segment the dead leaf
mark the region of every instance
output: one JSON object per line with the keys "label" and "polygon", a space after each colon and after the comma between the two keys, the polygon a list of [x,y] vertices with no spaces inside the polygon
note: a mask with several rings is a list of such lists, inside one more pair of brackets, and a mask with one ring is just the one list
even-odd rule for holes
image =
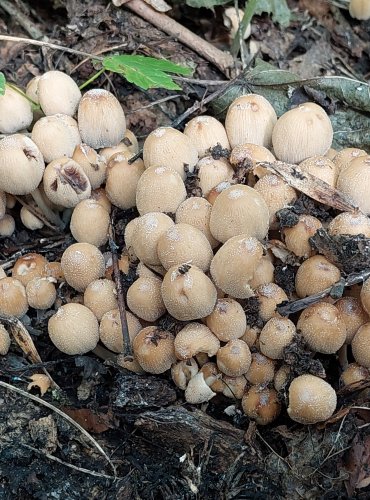
{"label": "dead leaf", "polygon": [[105,414],[101,413],[96,413],[91,410],[87,408],[75,409],[77,408],[64,407],[63,411],[72,418],[83,427],[86,431],[96,433],[98,434],[115,427],[115,419],[111,411]]}
{"label": "dead leaf", "polygon": [[349,496],[352,497],[355,489],[363,488],[369,485],[368,466],[370,462],[370,435],[363,438],[358,434],[353,441],[353,444],[347,456],[346,465],[346,469],[350,475],[349,479],[346,483],[347,491]]}
{"label": "dead leaf", "polygon": [[36,387],[39,388],[41,396],[42,396],[47,392],[51,385],[51,382],[48,376],[44,374],[35,374],[29,377],[29,378],[32,382],[28,384],[27,389],[29,392],[32,388]]}

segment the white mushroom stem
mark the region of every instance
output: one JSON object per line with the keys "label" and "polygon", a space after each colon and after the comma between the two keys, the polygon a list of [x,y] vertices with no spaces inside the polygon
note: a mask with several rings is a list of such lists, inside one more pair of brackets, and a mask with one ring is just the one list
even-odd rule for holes
{"label": "white mushroom stem", "polygon": [[195,404],[203,403],[208,401],[216,395],[216,393],[212,391],[205,381],[203,373],[200,372],[191,378],[185,391],[185,398],[188,403]]}
{"label": "white mushroom stem", "polygon": [[46,204],[39,189],[40,188],[38,188],[31,193],[30,192],[31,195],[38,207],[48,220],[61,229],[64,228],[65,225],[58,215]]}

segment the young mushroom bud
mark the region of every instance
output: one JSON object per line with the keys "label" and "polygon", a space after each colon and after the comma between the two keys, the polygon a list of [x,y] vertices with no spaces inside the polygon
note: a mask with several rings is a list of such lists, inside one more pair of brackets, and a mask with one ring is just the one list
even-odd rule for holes
{"label": "young mushroom bud", "polygon": [[41,182],[45,167],[42,155],[35,143],[27,137],[21,134],[16,134],[5,137],[0,142],[0,190],[15,195],[23,195],[28,194],[35,190]]}
{"label": "young mushroom bud", "polygon": [[262,196],[254,189],[244,185],[238,184],[225,189],[218,195],[213,205],[210,221],[210,227],[212,235],[219,241],[224,242],[235,236],[242,234],[262,240],[267,236],[269,225],[269,210]]}
{"label": "young mushroom bud", "polygon": [[341,276],[340,270],[323,256],[321,255],[316,255],[311,257],[302,263],[297,272],[295,280],[296,292],[299,298],[303,298],[320,292],[330,287],[340,280]]}
{"label": "young mushroom bud", "polygon": [[[224,389],[224,384],[222,380],[222,373],[218,369],[217,364],[212,362],[206,361],[202,366],[199,362],[199,358],[202,354],[206,356],[204,353],[199,353],[196,358],[201,367],[200,372],[203,373],[204,379],[206,383],[214,392],[218,393],[222,393]],[[208,355],[207,358],[208,360]]]}
{"label": "young mushroom bud", "polygon": [[165,167],[153,167],[147,169],[141,176],[137,184],[136,195],[136,204],[138,211],[141,215],[151,212],[175,213],[180,204],[186,199],[186,190],[185,185],[179,174],[171,168]]}
{"label": "young mushroom bud", "polygon": [[259,346],[262,353],[263,354],[268,357],[275,360],[284,358],[284,349],[291,344],[296,333],[296,329],[294,323],[290,320],[286,318],[273,317],[266,323],[261,332],[259,339]]}
{"label": "young mushroom bud", "polygon": [[279,160],[290,163],[299,163],[310,157],[318,155],[325,155],[332,143],[333,137],[333,129],[329,118],[323,108],[311,102],[307,102],[283,114],[279,119],[273,130],[272,139],[274,152]]}
{"label": "young mushroom bud", "polygon": [[199,186],[204,197],[208,196],[212,189],[222,182],[226,181],[230,181],[233,179],[234,171],[230,164],[226,161],[222,159],[214,159],[210,156],[205,156],[198,162],[197,167],[198,186]]}
{"label": "young mushroom bud", "polygon": [[212,249],[209,242],[203,233],[199,230],[188,224],[180,223],[169,228],[161,236],[158,241],[157,250],[158,257],[163,267],[167,270],[173,266],[178,266],[185,262],[190,262],[205,272],[209,270],[210,264],[213,257]]}
{"label": "young mushroom bud", "polygon": [[60,113],[71,116],[75,114],[78,104],[81,98],[81,93],[77,85],[71,77],[66,74],[59,71],[48,71],[40,77],[37,87],[38,100],[43,111],[46,116],[58,114]]}
{"label": "young mushroom bud", "polygon": [[25,288],[19,280],[9,277],[0,279],[0,314],[6,316],[14,316],[19,318],[25,315],[28,309],[28,305]]}
{"label": "young mushroom bud", "polygon": [[40,229],[44,226],[44,223],[30,211],[24,206],[23,205],[20,211],[20,217],[23,224],[26,228],[32,231]]}
{"label": "young mushroom bud", "polygon": [[[117,353],[122,353],[124,350],[124,344],[122,330],[122,326],[119,309],[114,309],[105,313],[101,318],[99,330],[100,341],[111,351]],[[131,343],[142,329],[142,326],[139,320],[132,314],[128,311],[126,311],[126,316],[128,331]]]}
{"label": "young mushroom bud", "polygon": [[252,278],[249,283],[252,289],[255,289],[263,285],[273,282],[274,278],[274,273],[275,269],[273,264],[267,255],[261,258],[254,273]]}
{"label": "young mushroom bud", "polygon": [[6,202],[6,194],[4,191],[0,191],[0,219],[4,217],[6,210],[7,207]]}
{"label": "young mushroom bud", "polygon": [[15,230],[15,222],[14,218],[10,215],[9,214],[5,214],[0,220],[0,236],[7,237],[11,237]]}
{"label": "young mushroom bud", "polygon": [[248,168],[253,168],[253,174],[260,178],[269,173],[268,169],[258,164],[264,162],[272,163],[276,161],[275,156],[265,147],[259,145],[248,143],[235,146],[231,152],[229,160],[231,164],[235,169],[240,166],[244,166]]}
{"label": "young mushroom bud", "polygon": [[122,139],[126,130],[126,121],[124,113],[120,103],[114,95],[108,91],[103,89],[92,89],[84,94],[78,106],[78,123],[82,141],[94,149],[116,146]]}
{"label": "young mushroom bud", "polygon": [[345,235],[354,235],[354,236],[362,234],[367,238],[370,238],[370,219],[364,215],[360,212],[342,212],[333,219],[330,223],[328,227],[328,232],[330,236]]}
{"label": "young mushroom bud", "polygon": [[139,317],[139,318],[149,322],[154,322],[166,312],[161,293],[161,287],[162,281],[155,277],[150,277],[142,276],[137,279],[129,288],[127,292],[127,305],[131,311]]}
{"label": "young mushroom bud", "polygon": [[143,161],[137,158],[132,164],[119,153],[117,153],[111,157],[108,164],[105,191],[110,201],[116,206],[124,210],[135,207],[136,203],[136,196],[138,183],[145,169]]}
{"label": "young mushroom bud", "polygon": [[146,265],[152,266],[156,266],[160,265],[160,262],[157,251],[157,246],[159,239],[170,227],[174,226],[174,222],[169,216],[162,213],[152,213],[148,213],[136,219],[134,224],[131,220],[132,234],[125,230],[125,237],[126,247],[132,250],[135,256]]}
{"label": "young mushroom bud", "polygon": [[281,409],[281,405],[278,399],[278,396],[276,391],[267,387],[258,385],[254,385],[247,391],[242,400],[242,407],[245,414],[259,425],[266,425],[272,422],[279,416]]}
{"label": "young mushroom bud", "polygon": [[349,12],[352,18],[365,21],[369,19],[370,19],[370,3],[366,0],[350,0],[349,5]]}
{"label": "young mushroom bud", "polygon": [[104,257],[97,247],[88,243],[76,243],[68,247],[64,252],[61,258],[61,266],[67,283],[73,288],[78,291],[83,292],[91,282],[104,276],[105,268]]}
{"label": "young mushroom bud", "polygon": [[359,328],[370,320],[368,315],[362,307],[361,302],[359,298],[351,297],[343,297],[335,303],[335,306],[338,310],[345,325],[346,331],[346,344],[350,344],[355,334]]}
{"label": "young mushroom bud", "polygon": [[33,128],[31,138],[41,152],[46,163],[50,163],[54,160],[64,157],[71,158],[76,147],[81,141],[77,123],[71,116],[60,114],[40,118],[35,124]]}
{"label": "young mushroom bud", "polygon": [[337,168],[339,173],[347,167],[353,159],[363,156],[367,156],[369,154],[365,151],[357,148],[345,148],[335,155],[333,159],[333,163],[335,164]]}
{"label": "young mushroom bud", "polygon": [[84,292],[84,305],[92,311],[99,321],[101,320],[104,314],[118,308],[116,287],[113,281],[106,279],[98,279],[91,282],[86,288]]}
{"label": "young mushroom bud", "polygon": [[107,163],[114,154],[119,153],[124,154],[129,160],[133,156],[139,153],[139,147],[137,139],[133,133],[128,129],[126,129],[125,134],[123,139],[120,143],[115,146],[104,148],[99,151],[100,155],[104,158]]}
{"label": "young mushroom bud", "polygon": [[218,350],[217,355],[217,365],[220,371],[226,375],[233,377],[240,376],[247,373],[250,367],[252,359],[251,357],[251,353],[247,344],[243,341],[239,339],[231,340]]}
{"label": "young mushroom bud", "polygon": [[211,389],[205,381],[203,373],[199,371],[195,376],[191,378],[186,388],[185,393],[185,398],[188,403],[194,404],[198,404],[203,403],[208,401],[216,395]]}
{"label": "young mushroom bud", "polygon": [[56,291],[54,283],[57,281],[53,278],[47,277],[37,277],[28,282],[26,287],[26,291],[27,299],[29,306],[35,309],[45,310],[50,309],[55,302],[56,298]]}
{"label": "young mushroom bud", "polygon": [[250,348],[254,346],[256,347],[259,341],[258,338],[259,338],[260,330],[258,327],[252,327],[247,324],[246,330],[241,338],[248,346]]}
{"label": "young mushroom bud", "polygon": [[246,388],[248,383],[245,376],[231,377],[225,375],[222,377],[223,387],[222,394],[227,397],[233,399],[242,399]]}
{"label": "young mushroom bud", "polygon": [[252,278],[263,255],[263,248],[260,242],[255,238],[243,234],[229,239],[218,251],[212,260],[210,268],[210,272],[214,282],[223,292],[235,298],[247,298],[254,295],[249,283]]}
{"label": "young mushroom bud", "polygon": [[243,336],[247,327],[246,316],[242,307],[238,302],[230,298],[217,299],[215,307],[211,314],[206,319],[206,323],[208,327],[217,337],[220,341],[225,342],[239,338]]}
{"label": "young mushroom bud", "polygon": [[12,277],[17,279],[25,286],[33,279],[37,277],[41,277],[45,276],[46,268],[48,263],[46,259],[42,255],[35,253],[29,253],[17,259],[12,269]]}
{"label": "young mushroom bud", "polygon": [[303,214],[299,216],[298,223],[291,227],[287,227],[283,229],[283,232],[285,244],[288,250],[292,252],[298,257],[308,258],[313,255],[314,251],[310,244],[309,239],[311,237],[316,233],[318,229],[322,228],[322,224],[320,220],[310,215]]}
{"label": "young mushroom bud", "polygon": [[320,378],[309,374],[305,374],[293,379],[289,387],[289,405],[287,411],[291,419],[298,423],[307,424],[313,424],[324,421],[331,417],[335,410],[337,402],[336,392],[327,382]]}
{"label": "young mushroom bud", "polygon": [[340,172],[338,179],[336,188],[352,200],[353,203],[366,215],[370,215],[370,200],[368,195],[370,188],[370,155],[359,157],[351,161],[349,165]]}
{"label": "young mushroom bud", "polygon": [[133,342],[133,349],[135,357],[141,366],[146,372],[154,374],[161,374],[171,368],[172,364],[176,362],[176,359],[174,347],[174,336],[169,332],[161,329],[155,326],[150,326],[141,330],[135,338]]}
{"label": "young mushroom bud", "polygon": [[363,381],[366,381],[370,377],[370,373],[368,369],[356,363],[350,363],[341,375],[340,380],[341,385],[345,386],[356,385]]}
{"label": "young mushroom bud", "polygon": [[289,382],[291,374],[291,368],[288,364],[283,364],[277,371],[275,374],[274,379],[274,388],[279,392],[284,389]]}
{"label": "young mushroom bud", "polygon": [[81,201],[77,204],[73,211],[70,223],[70,229],[73,236],[78,243],[89,243],[98,247],[104,245],[108,240],[108,234],[110,219],[109,213],[107,211],[101,204],[90,198]]}
{"label": "young mushroom bud", "polygon": [[189,381],[197,374],[199,370],[198,366],[196,362],[193,358],[179,361],[172,365],[171,370],[171,376],[173,381],[179,389],[185,390]]}
{"label": "young mushroom bud", "polygon": [[[356,333],[353,339],[351,344],[353,356],[356,362],[361,365],[367,368],[370,368],[370,321],[360,327]],[[0,282],[0,283],[4,280],[1,280]]]}
{"label": "young mushroom bud", "polygon": [[203,115],[194,118],[185,125],[184,133],[191,141],[197,150],[199,158],[201,158],[209,154],[211,148],[218,144],[225,149],[229,149],[230,145],[228,139],[225,128],[216,118],[207,115]]}
{"label": "young mushroom bud", "polygon": [[190,197],[183,201],[179,206],[176,212],[175,220],[177,224],[182,223],[188,224],[198,229],[204,234],[211,245],[212,249],[218,246],[219,242],[212,236],[210,229],[210,219],[212,206],[205,198],[195,197]]}
{"label": "young mushroom bud", "polygon": [[309,348],[315,352],[330,354],[337,352],[346,341],[346,327],[337,308],[333,305],[325,302],[319,302],[308,307],[301,313],[297,325],[297,330],[301,333]]}
{"label": "young mushroom bud", "polygon": [[5,356],[8,352],[11,344],[11,340],[9,334],[5,328],[1,323],[0,325],[0,354],[1,356]]}
{"label": "young mushroom bud", "polygon": [[360,299],[363,307],[369,316],[370,314],[370,278],[369,278],[363,283],[360,294]]}
{"label": "young mushroom bud", "polygon": [[339,174],[339,170],[335,164],[328,158],[324,156],[315,156],[308,158],[299,164],[300,169],[304,172],[307,172],[312,175],[322,180],[334,188],[336,185],[337,179]]}
{"label": "young mushroom bud", "polygon": [[107,163],[105,159],[92,148],[86,144],[81,143],[81,144],[76,145],[72,155],[65,155],[70,157],[80,165],[88,178],[90,182],[92,189],[96,189],[100,187],[104,182],[106,178]]}
{"label": "young mushroom bud", "polygon": [[51,202],[62,207],[69,208],[75,207],[79,202],[90,197],[91,193],[91,186],[88,178],[80,165],[73,160],[68,158],[60,158],[52,162],[46,167],[43,178],[43,186],[46,195]]}
{"label": "young mushroom bud", "polygon": [[220,348],[220,343],[216,336],[211,331],[208,327],[200,323],[194,323],[196,322],[187,324],[182,330],[180,330],[177,335],[174,344],[175,348],[175,352],[178,359],[183,360],[189,359],[200,353],[205,353],[210,357],[214,356]]}
{"label": "young mushroom bud", "polygon": [[277,117],[274,109],[270,103],[262,96],[255,94],[248,94],[239,97],[232,102],[228,109],[225,121],[225,128],[232,148],[238,145],[246,143],[251,143],[269,148],[271,145],[271,138],[274,127],[277,121]]}
{"label": "young mushroom bud", "polygon": [[25,92],[27,96],[31,99],[37,104],[39,104],[38,91],[38,84],[41,77],[41,74],[40,76],[36,76],[31,79],[27,84]]}
{"label": "young mushroom bud", "polygon": [[189,172],[193,172],[198,159],[197,149],[188,136],[173,128],[169,127],[160,127],[149,134],[144,143],[143,150],[143,159],[146,168],[160,166],[164,166],[176,171],[184,181],[186,177],[185,167]]}
{"label": "young mushroom bud", "polygon": [[6,85],[4,94],[0,96],[0,134],[13,134],[19,131],[26,129],[31,125],[33,118],[33,114],[31,104],[29,101],[18,92],[7,86]]}
{"label": "young mushroom bud", "polygon": [[48,262],[46,263],[44,276],[54,278],[57,282],[61,282],[64,281],[64,276],[60,262],[54,261],[56,262]]}
{"label": "young mushroom bud", "polygon": [[95,316],[88,308],[83,305],[74,303],[69,303],[59,308],[57,312],[49,319],[48,326],[48,330],[51,341],[61,352],[71,355],[84,354],[94,349],[99,341],[99,329],[98,322]]}
{"label": "young mushroom bud", "polygon": [[215,305],[217,298],[217,290],[212,282],[200,269],[195,266],[185,264],[181,266],[174,266],[169,269],[164,277],[162,284],[162,297],[167,310],[173,317],[181,321],[189,321],[203,318],[211,313]]}
{"label": "young mushroom bud", "polygon": [[269,283],[259,286],[255,291],[257,298],[258,296],[259,308],[259,314],[260,318],[264,321],[268,321],[273,317],[277,315],[276,308],[280,303],[289,300],[284,290],[280,287],[274,283]]}
{"label": "young mushroom bud", "polygon": [[263,198],[268,208],[270,216],[269,217],[269,222],[270,228],[277,228],[276,212],[293,204],[297,199],[297,193],[289,184],[275,174],[267,174],[258,180],[254,187],[254,188]]}
{"label": "young mushroom bud", "polygon": [[275,361],[269,358],[258,352],[253,352],[251,356],[252,358],[251,364],[248,370],[245,375],[247,381],[254,385],[266,384],[270,382],[274,379],[275,371]]}

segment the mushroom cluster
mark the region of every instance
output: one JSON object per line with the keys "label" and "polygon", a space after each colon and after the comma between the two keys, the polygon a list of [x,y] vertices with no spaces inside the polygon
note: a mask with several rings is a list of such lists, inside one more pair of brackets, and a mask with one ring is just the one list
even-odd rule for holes
{"label": "mushroom cluster", "polygon": [[[370,235],[369,175],[370,155],[353,147],[337,152],[331,149],[333,136],[331,121],[322,107],[308,101],[278,117],[269,101],[254,93],[238,97],[228,108],[225,125],[212,116],[199,116],[189,121],[182,132],[170,127],[158,127],[144,141],[142,159],[138,158],[138,143],[133,133],[126,129],[125,115],[118,100],[106,90],[94,89],[82,95],[72,78],[53,70],[31,81],[26,93],[39,102],[44,115],[33,124],[31,134],[25,132],[34,120],[28,100],[8,89],[0,99],[0,132],[8,135],[0,141],[0,235],[10,236],[15,224],[6,209],[15,205],[13,195],[24,202],[20,219],[31,231],[41,229],[44,219],[57,224],[66,208],[73,210],[69,228],[76,241],[65,250],[59,262],[49,262],[39,254],[27,254],[17,260],[9,275],[0,278],[0,314],[22,318],[29,309],[55,309],[48,322],[49,339],[61,352],[71,355],[92,351],[100,342],[117,356],[117,364],[137,373],[161,374],[169,370],[175,384],[184,391],[185,401],[195,404],[207,402],[219,393],[240,401],[245,414],[263,426],[276,419],[285,404],[291,420],[310,425],[327,419],[335,412],[337,401],[335,388],[368,378],[370,366],[370,279],[364,283],[360,294],[350,289],[339,300],[321,299],[290,318],[280,315],[277,308],[282,302],[311,296],[336,284],[341,278],[341,269],[313,247],[310,238],[323,228],[331,235]],[[279,213],[295,204],[300,194],[275,170],[268,169],[275,160],[295,164],[303,176],[306,171],[350,198],[359,211],[335,213],[330,221],[302,211],[290,224],[279,226]],[[125,294],[127,326],[135,358],[129,362],[125,357],[120,312],[116,289],[111,277],[109,251],[105,253],[112,205],[134,214],[125,227],[120,270],[132,278]],[[312,373],[308,362],[305,367],[288,353],[300,348],[310,360],[322,354],[341,356],[346,348],[354,363],[343,367],[342,379],[328,383],[323,372]],[[76,294],[68,304],[57,293],[57,284],[66,283]],[[5,355],[11,342],[5,328],[0,328],[0,353]],[[295,272],[286,283],[280,277],[288,267]]]}

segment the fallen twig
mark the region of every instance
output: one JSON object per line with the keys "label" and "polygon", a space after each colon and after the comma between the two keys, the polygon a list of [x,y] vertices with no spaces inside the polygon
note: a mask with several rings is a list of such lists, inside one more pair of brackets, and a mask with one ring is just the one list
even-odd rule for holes
{"label": "fallen twig", "polygon": [[31,22],[28,16],[21,12],[14,1],[4,0],[0,0],[0,7],[11,16],[12,20],[14,20],[21,26],[22,26],[27,33],[34,38],[39,39],[43,37],[43,33]]}

